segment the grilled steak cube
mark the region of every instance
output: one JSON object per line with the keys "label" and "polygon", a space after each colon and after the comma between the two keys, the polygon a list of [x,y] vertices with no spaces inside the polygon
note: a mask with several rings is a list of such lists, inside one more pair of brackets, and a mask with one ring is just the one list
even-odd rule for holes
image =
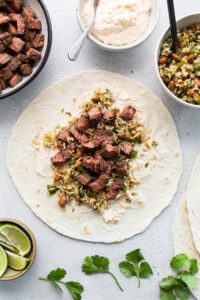
{"label": "grilled steak cube", "polygon": [[97,146],[101,145],[110,144],[113,142],[113,132],[109,130],[98,129],[94,131],[94,134],[92,138],[92,142]]}
{"label": "grilled steak cube", "polygon": [[66,141],[68,141],[68,137],[69,135],[67,130],[62,129],[62,130],[59,131],[57,139],[58,138],[60,140],[68,142]]}
{"label": "grilled steak cube", "polygon": [[12,57],[10,61],[7,65],[10,69],[11,71],[15,71],[21,64],[21,61],[16,57]]}
{"label": "grilled steak cube", "polygon": [[11,78],[13,74],[13,73],[10,69],[9,67],[5,67],[3,68],[2,68],[0,72],[0,76],[5,80],[7,80]]}
{"label": "grilled steak cube", "polygon": [[89,183],[88,187],[92,192],[96,194],[97,193],[98,193],[103,190],[106,186],[107,183],[109,179],[109,176],[105,174],[100,175],[95,181],[94,181],[90,183]]}
{"label": "grilled steak cube", "polygon": [[72,125],[69,127],[69,131],[75,138],[79,143],[87,143],[89,141],[88,137],[84,134],[79,133],[76,129],[75,126],[76,125]]}
{"label": "grilled steak cube", "polygon": [[31,46],[34,48],[42,48],[44,45],[44,35],[42,34],[36,34],[34,38],[34,39],[31,40]]}
{"label": "grilled steak cube", "polygon": [[51,161],[54,166],[60,166],[64,164],[68,158],[66,156],[63,152],[60,151],[58,152],[52,157],[51,156]]}
{"label": "grilled steak cube", "polygon": [[0,53],[4,52],[6,49],[6,48],[3,42],[1,40],[0,43]]}
{"label": "grilled steak cube", "polygon": [[88,112],[88,115],[92,125],[94,125],[98,123],[101,119],[102,115],[102,110],[100,108],[96,107],[92,107]]}
{"label": "grilled steak cube", "polygon": [[0,7],[2,8],[6,6],[6,4],[5,0],[0,0]]}
{"label": "grilled steak cube", "polygon": [[20,34],[24,34],[25,28],[25,24],[24,19],[21,14],[14,13],[10,13],[9,16],[12,21],[16,22],[17,28],[17,34],[22,35]]}
{"label": "grilled steak cube", "polygon": [[91,156],[86,156],[88,157],[84,157],[83,160],[83,167],[90,171],[90,172],[98,174],[100,171],[100,160],[99,158],[95,158]]}
{"label": "grilled steak cube", "polygon": [[8,23],[10,21],[10,17],[4,12],[0,12],[0,25],[3,24]]}
{"label": "grilled steak cube", "polygon": [[30,64],[26,63],[27,64],[21,64],[19,69],[20,73],[24,76],[26,76],[32,73],[32,68]]}
{"label": "grilled steak cube", "polygon": [[7,3],[10,4],[11,8],[12,6],[14,10],[18,12],[22,7],[23,3],[23,0],[6,0]]}
{"label": "grilled steak cube", "polygon": [[124,160],[120,160],[122,161],[117,161],[115,165],[115,170],[117,174],[124,176],[128,175],[128,166],[126,161]]}
{"label": "grilled steak cube", "polygon": [[92,141],[90,141],[86,143],[82,143],[83,150],[85,151],[89,150],[88,151],[94,150],[96,147],[96,146]]}
{"label": "grilled steak cube", "polygon": [[1,53],[0,54],[0,66],[4,65],[10,61],[12,57],[11,55],[5,52]]}
{"label": "grilled steak cube", "polygon": [[117,146],[113,146],[110,144],[105,144],[101,151],[102,156],[105,158],[110,158],[115,157],[119,154],[119,150]]}
{"label": "grilled steak cube", "polygon": [[84,171],[82,172],[76,176],[76,180],[82,185],[85,186],[94,178],[86,171]]}
{"label": "grilled steak cube", "polygon": [[29,17],[29,16],[25,18],[25,27],[28,29],[34,29],[41,30],[41,21],[37,18]]}
{"label": "grilled steak cube", "polygon": [[18,53],[16,57],[18,59],[22,62],[24,63],[28,63],[29,61],[26,55],[21,53]]}
{"label": "grilled steak cube", "polygon": [[0,76],[0,90],[4,90],[7,86],[8,85],[7,82],[8,81],[6,81],[2,78]]}
{"label": "grilled steak cube", "polygon": [[22,16],[25,17],[30,17],[35,18],[36,17],[36,13],[35,12],[30,6],[26,6],[22,8]]}
{"label": "grilled steak cube", "polygon": [[109,200],[115,199],[119,193],[121,189],[122,189],[124,185],[124,181],[122,179],[118,178],[116,178],[114,182],[109,186],[108,191],[106,194],[106,198]]}
{"label": "grilled steak cube", "polygon": [[21,52],[22,48],[24,47],[25,43],[22,39],[17,37],[13,37],[10,45],[9,46],[10,49],[17,53]]}
{"label": "grilled steak cube", "polygon": [[110,122],[114,120],[115,120],[116,116],[116,112],[115,109],[107,109],[103,114],[103,119],[107,122],[109,123]]}
{"label": "grilled steak cube", "polygon": [[35,62],[40,60],[41,56],[41,52],[33,48],[29,48],[26,52],[27,53],[25,53],[28,59]]}
{"label": "grilled steak cube", "polygon": [[14,75],[10,78],[8,82],[11,87],[17,86],[16,85],[20,82],[21,82],[23,78],[18,73],[14,73]]}
{"label": "grilled steak cube", "polygon": [[83,133],[89,129],[90,127],[90,122],[87,116],[83,115],[81,115],[81,116],[78,120],[75,125],[76,129],[81,133]]}
{"label": "grilled steak cube", "polygon": [[120,142],[122,143],[118,144],[118,147],[120,151],[120,153],[121,153],[126,156],[128,156],[132,153],[133,149],[133,147],[130,143],[123,141],[125,142]]}
{"label": "grilled steak cube", "polygon": [[132,120],[134,115],[136,111],[136,109],[130,105],[125,107],[124,107],[121,113],[120,112],[120,117],[123,119],[129,121],[127,120]]}

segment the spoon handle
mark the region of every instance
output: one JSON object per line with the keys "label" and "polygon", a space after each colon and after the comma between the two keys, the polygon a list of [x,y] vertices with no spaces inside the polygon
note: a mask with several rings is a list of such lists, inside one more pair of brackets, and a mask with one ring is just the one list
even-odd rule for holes
{"label": "spoon handle", "polygon": [[68,53],[68,57],[71,61],[75,61],[78,57],[81,49],[91,29],[94,24],[95,20],[95,15],[91,20],[89,24],[85,30],[83,32],[79,38],[70,49]]}

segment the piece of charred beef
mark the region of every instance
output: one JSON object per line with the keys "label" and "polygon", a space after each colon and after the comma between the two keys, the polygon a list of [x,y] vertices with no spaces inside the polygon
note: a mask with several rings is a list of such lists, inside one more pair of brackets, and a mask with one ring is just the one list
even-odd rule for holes
{"label": "piece of charred beef", "polygon": [[109,130],[99,129],[98,129],[94,131],[94,134],[92,138],[92,141],[97,147],[101,145],[111,144],[113,141],[113,132]]}
{"label": "piece of charred beef", "polygon": [[11,71],[15,71],[21,64],[22,63],[17,57],[13,57],[7,65],[10,69]]}
{"label": "piece of charred beef", "polygon": [[69,135],[67,130],[62,129],[62,130],[59,131],[58,134],[57,138],[60,140],[67,142],[68,141],[68,137]]}
{"label": "piece of charred beef", "polygon": [[25,43],[22,39],[17,37],[13,37],[11,42],[9,46],[10,49],[17,53],[21,52],[22,48],[24,47]]}
{"label": "piece of charred beef", "polygon": [[126,160],[119,160],[121,161],[117,161],[115,165],[115,170],[118,175],[124,176],[128,175],[128,166]]}
{"label": "piece of charred beef", "polygon": [[117,146],[113,146],[110,144],[105,144],[102,148],[101,153],[104,158],[111,158],[115,157],[119,154],[119,150]]}
{"label": "piece of charred beef", "polygon": [[118,146],[120,153],[126,156],[130,156],[130,154],[131,154],[133,150],[133,146],[129,143],[124,141],[124,142],[119,143]]}
{"label": "piece of charred beef", "polygon": [[85,115],[81,115],[77,122],[76,121],[75,128],[81,133],[85,133],[85,131],[87,131],[90,127],[90,123],[89,118]]}
{"label": "piece of charred beef", "polygon": [[16,73],[14,73],[12,77],[8,80],[9,85],[12,87],[16,86],[19,82],[21,82],[23,78],[22,77],[20,74]]}
{"label": "piece of charred beef", "polygon": [[0,76],[5,80],[7,80],[11,78],[13,74],[13,73],[10,69],[9,67],[5,67],[3,68],[2,68],[0,72]]}
{"label": "piece of charred beef", "polygon": [[74,124],[69,127],[69,131],[74,137],[78,142],[82,144],[83,143],[87,143],[89,140],[87,136],[88,135],[86,135],[83,133],[78,132],[76,129],[75,125]]}
{"label": "piece of charred beef", "polygon": [[83,167],[85,168],[92,173],[94,173],[98,174],[100,171],[100,158],[95,158],[91,156],[87,156],[83,158]]}
{"label": "piece of charred beef", "polygon": [[84,171],[80,173],[76,176],[76,180],[82,185],[85,186],[90,182],[91,182],[93,178],[90,174],[89,172],[85,171]]}
{"label": "piece of charred beef", "polygon": [[90,183],[89,183],[88,187],[92,192],[96,194],[97,193],[98,193],[104,189],[109,179],[109,176],[107,174],[104,174],[100,175],[97,179]]}
{"label": "piece of charred beef", "polygon": [[32,17],[32,18],[36,17],[35,11],[29,6],[26,6],[22,8],[22,15],[24,18],[28,17]]}
{"label": "piece of charred beef", "polygon": [[1,53],[0,54],[0,66],[2,66],[9,62],[11,60],[12,56],[9,54],[5,52]]}
{"label": "piece of charred beef", "polygon": [[116,116],[116,112],[115,109],[108,109],[104,111],[103,115],[103,119],[108,123],[109,123],[115,120]]}
{"label": "piece of charred beef", "polygon": [[130,105],[125,107],[124,107],[122,111],[119,116],[123,119],[129,121],[127,120],[132,120],[136,111],[136,109]]}
{"label": "piece of charred beef", "polygon": [[101,120],[102,114],[102,110],[100,108],[96,107],[92,107],[88,112],[89,119],[92,125],[94,126]]}
{"label": "piece of charred beef", "polygon": [[124,181],[122,179],[118,178],[116,178],[113,183],[109,186],[108,191],[106,194],[106,198],[109,200],[112,200],[116,198],[120,191],[123,187],[124,185]]}
{"label": "piece of charred beef", "polygon": [[23,4],[23,0],[6,0],[7,4],[8,4],[17,12],[21,10],[19,9],[21,9]]}
{"label": "piece of charred beef", "polygon": [[39,61],[41,57],[41,52],[33,48],[29,48],[25,53],[27,57],[30,61],[34,61],[35,62]]}
{"label": "piece of charred beef", "polygon": [[32,30],[36,29],[37,30],[41,30],[41,21],[37,18],[29,17],[29,16],[25,18],[25,27],[28,29],[32,29]]}
{"label": "piece of charred beef", "polygon": [[18,36],[19,35],[23,35],[25,30],[25,24],[24,19],[21,14],[15,13],[11,13],[10,12],[9,17],[12,22],[13,20],[16,25],[17,31]]}
{"label": "piece of charred beef", "polygon": [[10,17],[4,12],[0,12],[0,25],[8,23],[10,21]]}
{"label": "piece of charred beef", "polygon": [[96,147],[96,145],[91,141],[90,141],[86,143],[82,143],[83,150],[86,152],[94,150]]}
{"label": "piece of charred beef", "polygon": [[27,64],[21,64],[19,68],[19,71],[21,75],[26,76],[31,74],[32,72],[32,66],[30,64],[26,63]]}
{"label": "piece of charred beef", "polygon": [[3,90],[8,86],[7,81],[6,81],[2,78],[0,76],[0,90]]}
{"label": "piece of charred beef", "polygon": [[51,159],[51,161],[53,165],[58,167],[62,165],[68,160],[72,157],[66,152],[62,152],[60,151],[56,153]]}

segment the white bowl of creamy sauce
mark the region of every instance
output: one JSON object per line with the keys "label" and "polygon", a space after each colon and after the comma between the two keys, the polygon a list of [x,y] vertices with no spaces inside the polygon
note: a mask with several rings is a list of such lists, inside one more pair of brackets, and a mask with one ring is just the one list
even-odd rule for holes
{"label": "white bowl of creamy sauce", "polygon": [[[137,46],[147,39],[154,29],[158,20],[159,10],[158,1],[156,0],[99,0],[99,2],[96,13],[95,23],[89,35],[89,39],[92,41],[98,46],[107,50],[114,51],[125,50]],[[78,14],[79,22],[83,30],[89,23],[94,13],[93,6],[94,0],[79,0]]]}

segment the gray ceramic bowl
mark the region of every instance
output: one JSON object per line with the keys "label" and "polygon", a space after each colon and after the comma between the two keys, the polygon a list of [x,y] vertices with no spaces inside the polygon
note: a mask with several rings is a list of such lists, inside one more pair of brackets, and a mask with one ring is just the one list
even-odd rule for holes
{"label": "gray ceramic bowl", "polygon": [[[142,43],[150,36],[154,29],[157,23],[159,14],[159,5],[158,0],[149,0],[151,4],[150,22],[147,30],[140,38],[133,42],[127,45],[117,46],[108,45],[104,43],[97,39],[94,35],[90,34],[89,35],[89,40],[93,42],[98,47],[111,52],[119,52],[134,48]],[[78,0],[78,5],[77,9],[78,19],[81,29],[84,30],[85,28],[82,18],[81,14],[83,5],[85,0]]]}
{"label": "gray ceramic bowl", "polygon": [[[160,38],[157,45],[156,49],[155,60],[155,66],[158,79],[161,85],[164,90],[172,99],[181,104],[188,107],[192,107],[198,109],[200,109],[200,105],[192,104],[188,103],[174,95],[167,87],[164,83],[160,75],[158,65],[158,61],[160,53],[161,47],[163,43],[167,38],[167,37],[171,35],[170,28],[169,26],[164,32]],[[186,27],[195,23],[200,23],[200,13],[195,13],[197,14],[193,14],[185,16],[177,20],[177,29],[180,30]]]}
{"label": "gray ceramic bowl", "polygon": [[42,0],[24,0],[24,6],[30,6],[35,12],[37,16],[40,20],[42,25],[42,32],[45,36],[45,43],[41,53],[41,59],[34,65],[32,73],[30,75],[23,77],[23,80],[14,87],[8,87],[0,92],[0,99],[7,97],[15,93],[21,89],[26,86],[37,76],[44,66],[48,58],[50,52],[52,41],[52,27],[50,17],[48,13],[47,9]]}
{"label": "gray ceramic bowl", "polygon": [[12,280],[17,278],[21,276],[27,272],[31,267],[34,261],[36,253],[36,243],[35,238],[32,232],[25,224],[20,221],[14,219],[6,218],[0,218],[0,224],[7,223],[11,223],[11,224],[19,226],[21,229],[25,231],[25,232],[29,237],[30,238],[32,247],[30,252],[26,257],[30,259],[30,262],[24,270],[19,271],[13,270],[9,268],[7,270],[0,279],[2,281]]}

